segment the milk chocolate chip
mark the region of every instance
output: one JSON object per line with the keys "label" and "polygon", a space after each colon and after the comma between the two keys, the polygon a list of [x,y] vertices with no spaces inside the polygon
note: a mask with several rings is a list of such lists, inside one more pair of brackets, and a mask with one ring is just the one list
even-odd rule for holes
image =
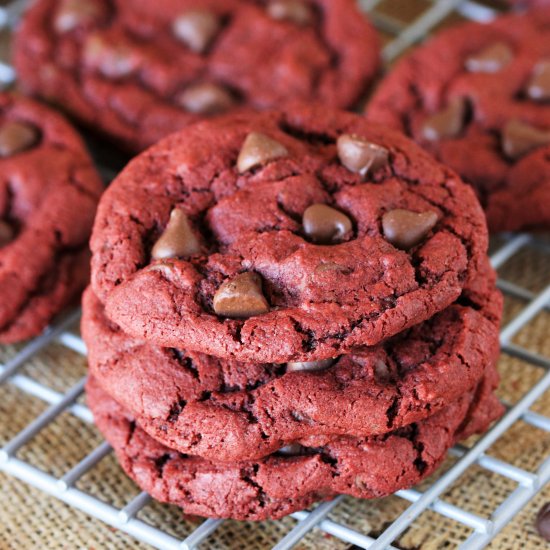
{"label": "milk chocolate chip", "polygon": [[452,138],[458,136],[461,132],[464,126],[464,122],[466,111],[466,100],[463,98],[455,98],[449,102],[448,106],[442,110],[428,117],[424,122],[422,129],[422,135],[424,139],[431,141],[436,141],[445,138]]}
{"label": "milk chocolate chip", "polygon": [[322,360],[307,362],[291,362],[287,363],[287,372],[304,371],[320,371],[325,370],[329,368],[335,363],[336,359],[330,359]]}
{"label": "milk chocolate chip", "polygon": [[339,137],[337,141],[337,151],[341,162],[347,169],[364,177],[369,171],[373,172],[388,164],[388,160],[389,154],[388,150],[359,136],[350,134],[344,134]]}
{"label": "milk chocolate chip", "polygon": [[546,60],[538,63],[536,66],[527,88],[527,94],[531,99],[539,101],[546,101],[550,100],[550,60]]}
{"label": "milk chocolate chip", "polygon": [[178,257],[183,258],[191,256],[200,252],[200,244],[192,229],[186,214],[183,210],[176,208],[171,212],[169,221],[164,231],[153,247],[151,255],[153,259],[157,260]]}
{"label": "milk chocolate chip", "polygon": [[244,319],[269,312],[269,305],[266,299],[262,293],[262,285],[260,276],[257,273],[247,272],[238,275],[229,280],[225,281],[219,288],[215,294],[213,300],[214,311],[219,315],[224,317]]}
{"label": "milk chocolate chip", "polygon": [[218,85],[210,83],[200,83],[188,87],[178,96],[178,103],[188,111],[193,113],[211,115],[224,112],[230,109],[236,103],[230,92]]}
{"label": "milk chocolate chip", "polygon": [[182,14],[173,21],[173,32],[176,37],[185,44],[193,51],[197,53],[204,53],[220,30],[221,26],[221,22],[217,15],[205,10],[193,10]]}
{"label": "milk chocolate chip", "polygon": [[314,204],[306,209],[303,215],[303,228],[306,235],[314,242],[320,244],[333,244],[341,241],[351,233],[352,229],[352,224],[349,218],[341,212],[324,204]]}
{"label": "milk chocolate chip", "polygon": [[69,32],[80,26],[93,22],[104,15],[104,6],[96,0],[62,0],[55,15],[53,23],[54,29],[59,33],[64,33]]}
{"label": "milk chocolate chip", "polygon": [[429,211],[419,213],[403,209],[396,209],[390,211],[383,215],[382,220],[382,227],[385,238],[392,244],[398,248],[407,250],[417,245],[423,241],[436,224],[438,220],[438,216],[435,212]]}
{"label": "milk chocolate chip", "polygon": [[505,42],[497,42],[490,45],[479,52],[467,58],[465,64],[466,69],[471,72],[494,73],[499,71],[511,61],[513,57],[513,51]]}
{"label": "milk chocolate chip", "polygon": [[542,130],[516,119],[514,119],[506,124],[502,132],[502,147],[507,156],[514,160],[539,147],[550,144],[550,130]]}
{"label": "milk chocolate chip", "polygon": [[285,20],[290,21],[299,25],[306,25],[312,22],[313,14],[310,6],[308,6],[305,2],[298,0],[272,0],[268,5],[267,12],[270,17],[277,20]]}
{"label": "milk chocolate chip", "polygon": [[536,528],[541,537],[546,541],[550,542],[550,501],[549,503],[544,504],[538,513],[536,519]]}
{"label": "milk chocolate chip", "polygon": [[8,244],[13,240],[14,234],[13,228],[6,222],[0,219],[0,248]]}
{"label": "milk chocolate chip", "polygon": [[26,150],[30,148],[38,142],[39,136],[39,130],[33,125],[25,122],[7,121],[0,128],[0,157],[5,158]]}
{"label": "milk chocolate chip", "polygon": [[139,66],[139,59],[130,44],[123,42],[119,42],[116,44],[109,43],[101,35],[94,34],[89,36],[85,44],[83,54],[85,64],[90,66],[96,69],[105,76],[109,78],[118,78],[127,76],[134,72]]}
{"label": "milk chocolate chip", "polygon": [[238,172],[243,173],[255,167],[264,165],[271,161],[288,155],[288,150],[280,143],[262,133],[252,132],[246,138],[242,146],[237,163]]}

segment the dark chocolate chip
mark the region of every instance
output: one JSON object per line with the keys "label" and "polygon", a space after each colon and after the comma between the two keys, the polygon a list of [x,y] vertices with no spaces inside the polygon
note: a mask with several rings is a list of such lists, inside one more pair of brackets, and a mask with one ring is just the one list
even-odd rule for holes
{"label": "dark chocolate chip", "polygon": [[84,46],[83,56],[85,64],[97,69],[100,73],[109,78],[118,78],[127,76],[133,73],[139,67],[139,59],[135,52],[129,44],[122,42],[115,44],[108,43],[101,35],[93,34],[88,37]]}
{"label": "dark chocolate chip", "polygon": [[255,167],[264,165],[275,159],[288,156],[288,150],[280,143],[264,134],[256,132],[251,132],[246,138],[242,146],[237,163],[238,172],[243,173]]}
{"label": "dark chocolate chip", "polygon": [[507,156],[515,160],[535,149],[542,146],[550,144],[550,130],[542,130],[531,125],[523,122],[515,118],[507,123],[502,132],[502,147]]}
{"label": "dark chocolate chip", "polygon": [[455,98],[449,102],[447,107],[425,119],[422,128],[422,135],[424,139],[431,141],[435,141],[446,138],[452,138],[458,136],[463,129],[466,112],[466,100],[463,98]]}
{"label": "dark chocolate chip", "polygon": [[290,21],[299,25],[307,25],[311,23],[313,19],[313,14],[311,8],[305,2],[298,0],[272,0],[267,7],[267,11],[270,17],[277,20],[285,20]]}
{"label": "dark chocolate chip", "polygon": [[550,542],[550,502],[548,502],[542,506],[537,515],[535,524],[538,532],[543,539]]}
{"label": "dark chocolate chip", "polygon": [[183,210],[176,208],[171,212],[169,221],[164,231],[153,247],[151,255],[154,260],[173,258],[184,258],[189,257],[200,252],[200,246],[199,241],[193,231],[187,216]]}
{"label": "dark chocolate chip", "polygon": [[513,57],[513,51],[505,42],[497,42],[488,46],[482,50],[466,59],[465,64],[466,69],[471,72],[494,73],[499,71],[511,61]]}
{"label": "dark chocolate chip", "polygon": [[73,30],[80,26],[93,22],[104,15],[103,5],[96,0],[62,0],[59,4],[53,23],[54,29],[59,33],[65,33]]}
{"label": "dark chocolate chip", "polygon": [[531,79],[527,88],[527,93],[530,98],[537,101],[545,101],[550,100],[550,60],[546,60],[538,63],[535,68]]}
{"label": "dark chocolate chip", "polygon": [[262,292],[262,285],[260,276],[257,273],[247,272],[238,275],[229,280],[225,281],[219,288],[215,294],[213,300],[214,311],[220,316],[243,319],[269,312],[269,305]]}
{"label": "dark chocolate chip", "polygon": [[389,154],[387,149],[374,143],[368,141],[360,136],[348,134],[344,134],[339,137],[337,141],[337,151],[341,162],[347,169],[364,177],[369,172],[374,172],[379,169],[388,164]]}
{"label": "dark chocolate chip", "polygon": [[221,113],[230,109],[236,102],[228,90],[218,85],[211,83],[200,83],[188,87],[181,93],[177,99],[178,103],[189,112],[207,115],[211,115]]}
{"label": "dark chocolate chip", "polygon": [[28,149],[35,145],[38,141],[39,137],[39,131],[34,125],[25,122],[7,121],[0,128],[0,157],[8,157]]}
{"label": "dark chocolate chip", "polygon": [[173,21],[173,32],[176,37],[185,44],[193,51],[197,53],[203,53],[210,45],[220,30],[221,24],[219,17],[210,11],[202,10],[193,10],[182,14]]}
{"label": "dark chocolate chip", "polygon": [[13,229],[11,225],[6,221],[0,220],[0,247],[6,246],[8,244],[13,240],[15,234]]}
{"label": "dark chocolate chip", "polygon": [[324,204],[314,204],[306,209],[303,215],[303,225],[304,233],[314,242],[320,244],[333,244],[341,241],[351,233],[352,229],[352,224],[349,218],[344,214],[338,210]]}
{"label": "dark chocolate chip", "polygon": [[296,443],[294,443],[285,446],[279,449],[277,453],[287,456],[303,456],[301,455],[311,454],[311,452],[308,448]]}
{"label": "dark chocolate chip", "polygon": [[435,212],[429,211],[419,213],[403,209],[397,209],[387,212],[382,218],[382,225],[385,238],[396,247],[402,249],[407,250],[417,245],[423,241],[436,224],[438,220],[438,216]]}
{"label": "dark chocolate chip", "polygon": [[320,371],[325,370],[329,368],[335,363],[336,359],[329,359],[307,362],[291,362],[287,363],[287,372],[304,371]]}

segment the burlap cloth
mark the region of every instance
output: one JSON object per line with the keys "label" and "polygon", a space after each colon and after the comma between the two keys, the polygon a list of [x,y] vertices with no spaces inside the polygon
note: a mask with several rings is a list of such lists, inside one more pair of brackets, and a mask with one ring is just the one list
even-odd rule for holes
{"label": "burlap cloth", "polygon": [[[0,473],[0,550],[76,548],[104,549],[149,548],[131,537],[52,498],[18,480]],[[62,475],[102,441],[96,429],[66,412],[17,453],[19,457],[56,476]],[[443,496],[444,500],[487,518],[517,485],[513,482],[476,466],[469,469]],[[533,472],[550,453],[550,435],[519,421],[490,449],[489,454]],[[220,549],[266,549],[275,544],[294,524],[294,520],[287,518],[280,521],[257,524],[226,521],[202,547]],[[407,507],[408,503],[395,496],[376,501],[359,501],[347,497],[328,517],[372,536],[378,533]],[[86,374],[86,360],[58,345],[51,345],[23,368],[22,372],[60,391],[65,390]],[[399,538],[401,548],[426,550],[457,547],[472,532],[465,527],[428,510]],[[125,477],[112,455],[108,456],[77,483],[77,487],[116,506],[123,506],[140,491]],[[536,549],[549,547],[534,530],[534,517],[543,503],[550,500],[550,487],[545,487],[490,544],[491,549]],[[23,393],[10,384],[0,386],[0,446],[7,441],[45,409],[44,403]],[[550,238],[549,249],[528,249],[518,254],[500,270],[501,276],[535,292],[550,283]],[[498,368],[503,376],[499,396],[513,404],[541,378],[543,370],[503,355]],[[176,536],[185,537],[198,525],[198,520],[183,520],[180,511],[176,507],[152,503],[142,510],[138,517]],[[546,357],[550,357],[550,312],[546,311],[540,314],[517,335],[515,342]],[[346,548],[350,545],[314,529],[297,547],[303,549],[328,550]],[[414,0],[392,0],[383,4],[383,8],[399,13],[402,18],[418,16],[427,3]],[[513,317],[526,303],[507,297],[505,311],[505,322]],[[550,399],[547,393],[532,409],[550,417]],[[16,353],[18,347],[0,347],[0,361],[5,362]],[[450,458],[441,470],[454,463]],[[430,484],[428,479],[420,488]]]}

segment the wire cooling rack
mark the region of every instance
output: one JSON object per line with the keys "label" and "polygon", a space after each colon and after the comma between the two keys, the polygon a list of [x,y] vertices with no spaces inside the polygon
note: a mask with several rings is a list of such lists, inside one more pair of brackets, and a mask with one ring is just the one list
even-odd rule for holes
{"label": "wire cooling rack", "polygon": [[[374,538],[328,516],[342,503],[343,496],[310,510],[291,514],[294,522],[274,547],[278,550],[290,549],[314,529],[361,548],[379,549],[397,548],[400,535],[429,510],[468,529],[468,535],[456,547],[471,550],[486,546],[550,479],[550,456],[529,470],[486,454],[497,441],[519,421],[536,428],[547,438],[550,434],[550,418],[530,409],[550,388],[550,357],[514,343],[518,334],[541,313],[550,310],[550,278],[546,270],[545,281],[534,290],[505,278],[499,280],[499,286],[506,296],[522,304],[501,331],[502,353],[539,369],[542,373],[499,422],[472,447],[457,446],[450,453],[457,460],[423,490],[413,489],[398,492],[397,497],[410,504]],[[64,393],[23,372],[23,366],[52,345],[59,345],[85,356],[86,350],[83,341],[70,330],[78,321],[80,312],[73,312],[23,347],[0,367],[0,384],[7,383],[45,403],[46,409],[14,436],[10,436],[0,451],[0,471],[15,477],[104,522],[158,549],[193,549],[203,542],[206,547],[211,536],[222,526],[223,520],[205,520],[184,538],[177,538],[161,525],[154,525],[138,518],[137,514],[151,502],[147,493],[141,493],[120,507],[74,486],[113,451],[104,441],[61,476],[55,476],[19,457],[18,452],[42,431],[56,422],[62,414],[69,413],[85,423],[93,423],[89,408],[77,401],[83,392],[85,377]],[[498,3],[492,6],[466,0],[427,0],[412,22],[404,23],[383,8],[384,0],[362,0],[361,5],[387,40],[382,54],[389,63],[410,46],[419,41],[451,15],[481,21],[492,19],[498,10]],[[447,501],[444,494],[460,477],[474,467],[510,480],[510,489],[501,501],[482,516]],[[498,270],[528,250],[535,249],[550,261],[550,242],[543,237],[522,234],[501,236],[493,246],[492,263]],[[0,30],[9,34],[25,6],[26,0],[17,0],[0,6]],[[0,84],[5,88],[15,81],[15,71],[9,64],[0,62]],[[99,165],[108,180],[112,174],[99,160]],[[2,441],[7,438],[0,432]]]}

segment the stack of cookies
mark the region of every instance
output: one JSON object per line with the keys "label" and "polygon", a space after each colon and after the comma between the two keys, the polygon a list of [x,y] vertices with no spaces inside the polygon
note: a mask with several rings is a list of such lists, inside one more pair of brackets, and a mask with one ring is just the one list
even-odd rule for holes
{"label": "stack of cookies", "polygon": [[323,107],[297,106],[285,112],[239,113],[192,125],[165,139],[133,160],[102,196],[92,238],[92,285],[85,295],[82,329],[89,351],[88,401],[98,424],[128,475],[155,498],[181,506],[187,514],[254,520],[276,518],[342,493],[372,499],[413,485],[433,472],[456,441],[483,430],[502,412],[495,395],[501,301],[487,257],[487,230],[484,215],[472,189],[404,136],[366,121],[364,117]]}

